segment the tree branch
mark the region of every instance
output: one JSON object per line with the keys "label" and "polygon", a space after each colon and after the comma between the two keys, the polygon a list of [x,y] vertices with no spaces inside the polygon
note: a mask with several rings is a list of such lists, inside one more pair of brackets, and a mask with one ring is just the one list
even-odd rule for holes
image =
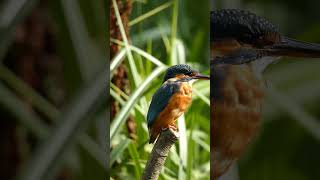
{"label": "tree branch", "polygon": [[143,173],[142,180],[157,180],[167,157],[171,147],[178,140],[179,136],[178,132],[175,131],[170,128],[167,129],[163,131],[162,131],[156,142],[150,155],[147,163]]}

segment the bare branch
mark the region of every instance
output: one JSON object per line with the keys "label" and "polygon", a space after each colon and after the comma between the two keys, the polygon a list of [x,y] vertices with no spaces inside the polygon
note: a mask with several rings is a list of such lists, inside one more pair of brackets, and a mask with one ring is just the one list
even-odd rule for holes
{"label": "bare branch", "polygon": [[178,132],[175,131],[169,128],[163,131],[162,131],[156,142],[150,155],[143,174],[142,179],[143,180],[157,180],[167,157],[171,147],[178,140],[179,136]]}

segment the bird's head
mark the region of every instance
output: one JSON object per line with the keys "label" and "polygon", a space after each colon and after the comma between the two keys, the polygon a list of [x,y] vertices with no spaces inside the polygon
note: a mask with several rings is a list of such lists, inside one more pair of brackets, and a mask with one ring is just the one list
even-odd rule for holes
{"label": "bird's head", "polygon": [[[307,43],[288,38],[280,34],[277,27],[264,18],[258,16],[248,11],[235,9],[224,9],[222,10],[212,11],[210,15],[210,37],[211,61],[217,62],[220,61],[225,64],[242,64],[257,60],[266,57],[275,57],[275,58],[284,56],[291,57],[301,57],[320,58],[320,45],[311,43]],[[223,59],[219,57],[228,57]]]}
{"label": "bird's head", "polygon": [[185,81],[189,81],[193,80],[202,79],[208,80],[210,79],[209,76],[203,75],[201,74],[197,71],[193,69],[188,65],[182,64],[178,64],[180,65],[175,65],[168,68],[164,77],[163,82],[167,81],[167,80],[171,79],[175,81],[180,80]]}

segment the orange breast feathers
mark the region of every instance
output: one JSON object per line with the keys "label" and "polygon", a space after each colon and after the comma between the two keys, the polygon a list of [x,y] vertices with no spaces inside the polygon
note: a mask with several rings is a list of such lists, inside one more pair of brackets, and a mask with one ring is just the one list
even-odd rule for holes
{"label": "orange breast feathers", "polygon": [[162,129],[169,128],[169,127],[177,130],[176,125],[176,120],[184,113],[191,103],[192,99],[192,86],[186,82],[182,82],[180,88],[179,92],[175,93],[170,99],[167,106],[165,108],[159,115],[152,126],[149,130],[150,138],[150,143],[153,143],[156,139],[162,130]]}
{"label": "orange breast feathers", "polygon": [[211,123],[211,146],[212,168],[215,178],[225,173],[235,160],[239,158],[243,153],[248,145],[253,139],[257,133],[260,125],[261,110],[261,106],[263,102],[264,92],[264,86],[263,82],[255,77],[252,70],[249,65],[233,66],[228,65],[219,67],[221,71],[224,71],[224,74],[228,74],[224,80],[214,85],[219,88],[214,89],[219,92],[221,99],[211,97]]}

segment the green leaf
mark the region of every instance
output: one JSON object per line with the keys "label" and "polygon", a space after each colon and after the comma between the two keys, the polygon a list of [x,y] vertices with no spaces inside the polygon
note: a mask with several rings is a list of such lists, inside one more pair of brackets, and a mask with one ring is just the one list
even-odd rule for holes
{"label": "green leaf", "polygon": [[86,83],[87,82],[93,79],[97,72],[101,71],[105,61],[105,57],[103,57],[101,53],[98,49],[94,47],[93,41],[89,38],[89,33],[84,20],[81,14],[81,10],[77,1],[65,1],[61,0],[62,6],[64,13],[64,17],[67,21],[67,25],[71,39],[72,45],[73,45],[80,70],[82,76]]}
{"label": "green leaf", "polygon": [[[24,82],[17,77],[5,67],[0,65],[0,79],[4,80],[7,84],[25,98],[38,110],[48,117],[49,120],[56,124],[60,122],[57,120],[61,114],[59,110],[50,103],[40,95],[38,94],[30,87]],[[5,106],[11,107],[7,109],[12,112],[22,124],[24,124],[27,129],[32,131],[37,137],[41,139],[48,136],[50,128],[44,124],[40,118],[30,111],[28,107],[24,103],[8,90],[1,86],[3,91],[4,98],[1,99]],[[102,154],[100,149],[96,148],[97,144],[92,141],[90,137],[86,135],[82,135],[79,141],[83,148],[93,157],[105,168],[105,163],[101,161],[101,156],[97,158],[97,155]],[[37,130],[34,129],[38,126]],[[86,145],[90,143],[90,146]]]}
{"label": "green leaf", "polygon": [[128,25],[131,26],[132,26],[152,16],[158,13],[171,6],[172,4],[172,2],[168,2],[166,3],[165,3],[161,5],[146,13],[130,21]]}
{"label": "green leaf", "polygon": [[20,22],[22,22],[35,6],[38,2],[38,0],[11,0],[9,1],[5,1],[7,2],[1,4],[2,6],[0,7],[1,11],[0,20],[0,51],[0,60],[2,60],[5,55],[7,51],[7,49],[12,42],[12,38],[14,35],[16,27]]}
{"label": "green leaf", "polygon": [[41,119],[26,107],[26,104],[22,101],[7,88],[1,83],[0,84],[0,96],[1,94],[0,102],[4,108],[5,108],[15,116],[22,124],[33,132],[38,138],[43,139],[48,135],[49,128],[46,124],[42,123]]}
{"label": "green leaf", "polygon": [[0,79],[1,79],[17,92],[25,98],[33,105],[42,113],[47,116],[50,120],[57,118],[59,114],[59,110],[47,101],[47,100],[37,93],[29,86],[24,82],[18,78],[15,74],[2,65],[0,65]]}
{"label": "green leaf", "polygon": [[121,63],[123,61],[126,54],[126,53],[125,49],[121,49],[114,57],[112,61],[111,62],[110,67],[110,71],[111,77],[113,73]]}
{"label": "green leaf", "polygon": [[275,106],[277,106],[287,113],[294,119],[298,122],[310,132],[316,139],[320,140],[320,133],[319,128],[320,130],[320,125],[319,120],[315,118],[311,115],[308,113],[296,103],[289,98],[272,88],[269,88],[267,92],[271,99],[274,103]]}
{"label": "green leaf", "polygon": [[179,180],[181,180],[186,179],[186,175],[184,169],[185,169],[187,165],[188,149],[187,136],[186,129],[185,120],[184,116],[182,116],[178,119],[179,135],[179,154],[181,162],[180,163],[179,170],[179,174],[178,176]]}
{"label": "green leaf", "polygon": [[110,137],[111,141],[120,129],[123,123],[124,123],[130,112],[135,103],[140,99],[140,97],[147,88],[153,79],[157,78],[157,76],[163,72],[164,72],[165,68],[163,67],[158,67],[149,75],[147,79],[143,81],[143,82],[133,93],[130,97],[126,104],[117,115],[112,122],[112,123],[110,127]]}
{"label": "green leaf", "polygon": [[115,12],[115,16],[116,14],[117,21],[119,28],[124,44],[130,67],[131,72],[135,86],[137,87],[140,82],[141,82],[141,78],[139,72],[138,74],[137,69],[129,46],[129,42],[123,25],[121,17],[119,11],[118,6],[115,0],[112,0],[113,5]]}
{"label": "green leaf", "polygon": [[110,167],[119,157],[120,159],[120,157],[125,149],[127,148],[130,143],[131,140],[127,138],[124,138],[126,139],[121,140],[120,144],[119,144],[116,146],[115,147],[111,152],[110,155]]}
{"label": "green leaf", "polygon": [[134,166],[135,171],[136,179],[141,179],[142,171],[139,160],[140,159],[139,154],[138,154],[136,145],[132,142],[129,145],[128,150],[130,155],[133,160],[135,165]]}
{"label": "green leaf", "polygon": [[108,84],[105,80],[105,77],[108,72],[109,71],[105,70],[89,85],[83,89],[79,95],[72,101],[61,118],[61,121],[65,123],[59,125],[50,138],[39,148],[37,152],[27,164],[24,170],[19,177],[20,180],[27,180],[42,179],[46,177],[49,173],[50,169],[62,156],[64,151],[68,150],[68,147],[75,142],[75,138],[79,131],[90,119],[87,118],[88,113],[92,113],[96,107],[104,101],[109,101],[105,96],[108,89]]}

